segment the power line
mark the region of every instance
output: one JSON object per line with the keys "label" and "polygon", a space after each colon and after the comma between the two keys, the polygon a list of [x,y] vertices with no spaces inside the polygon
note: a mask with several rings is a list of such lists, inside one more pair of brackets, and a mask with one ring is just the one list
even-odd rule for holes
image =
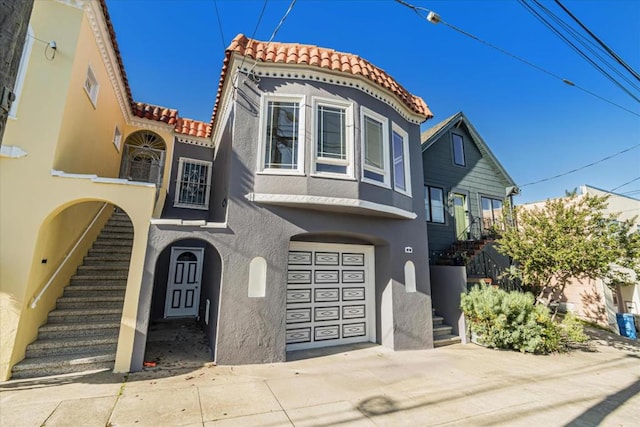
{"label": "power line", "polygon": [[640,81],[640,74],[632,68],[599,38],[587,27],[558,0],[555,0],[555,3],[561,8],[596,41],[621,65],[628,71],[637,79]]}
{"label": "power line", "polygon": [[[274,30],[271,35],[269,39],[266,43],[265,50],[275,37],[277,33],[287,18],[289,14],[293,8],[297,0],[292,0],[288,8],[285,13],[282,17]],[[248,75],[251,76],[255,67],[257,64],[257,62],[254,62],[253,66],[251,68],[248,72]]]}
{"label": "power line", "polygon": [[[542,23],[574,51],[609,80],[630,96],[635,100],[640,103],[640,98],[627,89],[624,85],[617,80],[570,40],[566,36],[529,4],[524,0],[519,0],[519,3],[530,13]],[[532,3],[536,5],[558,24],[566,31],[571,34],[572,33],[568,28],[567,24],[536,0],[532,0]],[[575,39],[597,56],[598,56],[591,48],[587,46],[573,33]],[[600,57],[601,61],[605,61]],[[619,75],[620,73],[616,71]]]}
{"label": "power line", "polygon": [[[419,16],[434,24],[440,23],[468,37],[523,63],[556,79],[561,81],[569,86],[575,87],[586,93],[612,105],[636,116],[640,117],[640,114],[633,111],[578,85],[568,79],[564,78],[529,61],[508,51],[490,43],[476,36],[442,20],[438,14],[426,8],[416,6],[401,0],[394,0],[398,3],[414,11]],[[425,17],[421,12],[428,12],[428,16]]]}
{"label": "power line", "polygon": [[[255,39],[256,34],[260,24],[265,12],[268,1],[269,0],[264,0],[264,2],[259,16],[255,27],[251,37],[253,39]],[[238,68],[240,71],[246,59],[246,55],[243,55],[243,57],[240,65]],[[233,84],[234,89],[237,89],[237,79]]]}
{"label": "power line", "polygon": [[610,190],[612,192],[622,187],[632,183],[636,181],[640,180],[640,176],[637,177],[616,187]]}
{"label": "power line", "polygon": [[563,173],[546,178],[524,184],[518,186],[523,187],[528,186],[548,181],[574,173],[587,168],[598,164],[639,147],[640,147],[640,143],[636,144],[637,145],[632,146],[614,154],[607,156],[596,161],[580,167],[571,170]]}
{"label": "power line", "polygon": [[226,44],[221,21],[217,4],[217,0],[213,1],[217,20],[219,28],[221,39],[221,40],[223,47],[223,51],[225,50],[227,46]]}

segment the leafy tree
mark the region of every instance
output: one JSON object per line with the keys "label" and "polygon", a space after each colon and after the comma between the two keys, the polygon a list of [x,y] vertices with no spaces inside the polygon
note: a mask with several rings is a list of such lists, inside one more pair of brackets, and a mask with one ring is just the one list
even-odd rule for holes
{"label": "leafy tree", "polygon": [[606,214],[608,196],[578,195],[571,191],[565,198],[547,200],[543,207],[530,208],[516,207],[515,214],[517,226],[508,228],[497,241],[497,250],[515,261],[509,274],[520,279],[524,287],[537,295],[536,302],[548,306],[559,298],[572,279],[602,279],[610,286],[633,283],[640,275],[640,233],[632,232],[633,221],[618,221],[619,214]]}

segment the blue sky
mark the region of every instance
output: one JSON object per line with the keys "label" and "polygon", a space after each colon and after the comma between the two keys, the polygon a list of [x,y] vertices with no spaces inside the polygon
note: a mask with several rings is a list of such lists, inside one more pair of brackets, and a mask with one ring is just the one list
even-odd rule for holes
{"label": "blue sky", "polygon": [[[640,143],[640,117],[611,105],[492,49],[441,24],[433,25],[393,0],[298,0],[273,40],[317,45],[359,55],[386,71],[411,92],[423,98],[436,116],[421,126],[424,130],[462,109],[499,160],[519,185],[541,180],[591,163]],[[225,48],[238,33],[253,34],[264,4],[261,0],[107,0],[134,99],[177,109],[183,117],[209,121],[216,93]],[[437,12],[443,20],[541,67],[640,115],[640,104],[609,81],[575,53],[515,1],[419,1],[407,2]],[[564,0],[564,4],[633,68],[640,73],[640,0],[576,1]],[[640,146],[628,152],[573,174],[538,184],[523,186],[517,204],[563,195],[565,190],[584,184],[610,190],[640,176]],[[269,0],[254,38],[267,41],[289,6],[290,0]],[[616,191],[640,198],[639,179]],[[552,1],[543,1],[544,5],[569,22]],[[216,3],[221,25],[216,15]]]}

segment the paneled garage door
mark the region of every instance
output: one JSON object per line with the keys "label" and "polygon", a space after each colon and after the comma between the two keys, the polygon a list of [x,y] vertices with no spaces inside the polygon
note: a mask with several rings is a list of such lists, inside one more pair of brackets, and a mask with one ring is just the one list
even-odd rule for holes
{"label": "paneled garage door", "polygon": [[294,350],[369,341],[375,341],[374,246],[291,242],[288,259],[286,313],[286,336],[287,350]]}

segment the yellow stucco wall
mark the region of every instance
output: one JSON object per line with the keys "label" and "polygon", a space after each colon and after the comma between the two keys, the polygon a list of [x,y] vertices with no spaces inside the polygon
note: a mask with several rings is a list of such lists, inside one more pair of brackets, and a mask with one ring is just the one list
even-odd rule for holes
{"label": "yellow stucco wall", "polygon": [[[117,177],[121,156],[112,143],[114,126],[118,123],[126,139],[125,119],[117,103],[113,86],[108,79],[95,39],[83,10],[54,1],[36,1],[30,22],[35,37],[45,40],[55,40],[58,47],[55,58],[49,61],[43,53],[45,46],[36,41],[32,51],[16,117],[8,122],[3,143],[8,146],[17,146],[29,154],[24,158],[0,158],[0,381],[9,377],[11,367],[23,358],[26,345],[36,337],[38,327],[44,322],[58,295],[93,240],[88,238],[35,309],[28,307],[33,298],[104,202],[119,206],[129,215],[134,227],[134,242],[125,298],[116,366],[117,371],[129,370],[135,328],[139,293],[143,269],[149,223],[154,208],[155,188],[151,186],[92,181],[89,177],[70,176],[62,177],[52,176],[51,169],[110,177]],[[100,84],[97,108],[93,108],[83,88],[89,60]],[[88,235],[95,237],[97,229]]]}
{"label": "yellow stucco wall", "polygon": [[[68,88],[60,132],[57,145],[53,168],[71,173],[90,173],[105,177],[118,177],[121,155],[112,141],[116,124],[123,134],[126,121],[117,100],[116,94],[87,18],[84,16],[81,22],[75,57],[70,76],[70,84]],[[95,108],[85,89],[84,84],[90,65],[99,85]]]}

